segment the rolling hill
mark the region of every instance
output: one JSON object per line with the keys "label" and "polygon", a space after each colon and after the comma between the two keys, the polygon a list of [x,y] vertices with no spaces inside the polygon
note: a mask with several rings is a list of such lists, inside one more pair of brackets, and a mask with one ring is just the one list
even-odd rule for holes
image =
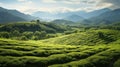
{"label": "rolling hill", "polygon": [[100,30],[92,30],[85,32],[75,33],[67,35],[66,35],[59,37],[49,39],[45,40],[42,41],[46,43],[49,42],[47,43],[60,44],[75,45],[91,45],[104,44],[108,44],[116,41],[119,40],[120,36],[118,33],[120,33],[120,32],[116,30],[102,29]]}
{"label": "rolling hill", "polygon": [[74,22],[62,19],[57,19],[50,22],[52,23],[64,25],[71,25],[76,24]]}
{"label": "rolling hill", "polygon": [[23,32],[30,31],[28,32],[32,31],[30,32],[41,31],[47,31],[45,32],[49,33],[62,32],[66,30],[66,28],[60,26],[52,23],[43,23],[29,22],[17,22],[19,23],[14,23],[4,24],[0,26],[0,32],[6,32],[4,31],[9,32],[11,32],[15,30],[22,32]]}

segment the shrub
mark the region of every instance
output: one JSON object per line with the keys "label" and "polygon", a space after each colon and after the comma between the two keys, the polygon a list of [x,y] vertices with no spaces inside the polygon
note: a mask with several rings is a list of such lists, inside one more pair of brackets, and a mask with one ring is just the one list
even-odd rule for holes
{"label": "shrub", "polygon": [[120,59],[118,59],[114,64],[114,66],[112,67],[120,67]]}
{"label": "shrub", "polygon": [[21,36],[20,39],[21,40],[27,40],[29,39],[25,36]]}
{"label": "shrub", "polygon": [[0,55],[5,56],[23,56],[23,53],[22,52],[10,49],[4,49],[2,50],[1,48],[0,53]]}

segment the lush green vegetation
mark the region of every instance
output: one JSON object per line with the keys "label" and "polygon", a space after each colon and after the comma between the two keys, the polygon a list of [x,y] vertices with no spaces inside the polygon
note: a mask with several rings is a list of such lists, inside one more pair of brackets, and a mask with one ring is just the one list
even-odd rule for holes
{"label": "lush green vegetation", "polygon": [[119,40],[120,36],[120,34],[117,33],[120,33],[120,31],[116,30],[102,29],[98,30],[94,30],[90,29],[90,30],[85,31],[87,32],[82,31],[84,32],[78,32],[64,36],[62,36],[55,38],[44,40],[44,42],[48,42],[49,44],[49,42],[55,44],[60,44],[75,45],[95,45],[104,44],[108,44],[116,41]]}
{"label": "lush green vegetation", "polygon": [[[52,37],[56,37],[58,35],[55,33],[61,33],[65,31],[66,29],[67,31],[67,28],[63,26],[62,27],[58,25],[50,23],[45,23],[38,21],[36,22],[25,22],[13,23],[5,24],[1,24],[0,29],[0,37],[3,38],[20,39],[18,40],[37,40],[44,39]],[[55,35],[52,35],[53,34]]]}
{"label": "lush green vegetation", "polygon": [[112,28],[108,27],[112,25],[104,26],[95,26],[87,27],[81,26],[83,27],[73,26],[68,26],[66,27],[54,24],[48,23],[42,23],[39,21],[35,22],[21,23],[1,24],[0,27],[0,67],[120,67],[120,32],[118,28],[115,28],[116,25],[114,24],[113,23]]}

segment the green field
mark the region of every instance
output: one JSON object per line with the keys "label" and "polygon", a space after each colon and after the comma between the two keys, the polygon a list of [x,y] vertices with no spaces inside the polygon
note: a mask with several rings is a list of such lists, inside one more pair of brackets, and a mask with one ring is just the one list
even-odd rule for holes
{"label": "green field", "polygon": [[22,41],[7,39],[0,39],[0,67],[119,67],[120,60],[119,62],[120,56],[120,46],[119,44],[99,45],[93,46],[89,46],[83,45],[85,46],[76,45],[78,46],[72,45],[64,45],[52,44],[44,43],[41,41]]}

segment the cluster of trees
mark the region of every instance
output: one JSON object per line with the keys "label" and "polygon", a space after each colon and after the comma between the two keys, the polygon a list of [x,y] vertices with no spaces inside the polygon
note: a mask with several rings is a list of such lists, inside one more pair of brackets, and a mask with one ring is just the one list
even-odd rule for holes
{"label": "cluster of trees", "polygon": [[54,37],[56,37],[56,34],[51,35],[53,34],[48,34],[44,31],[40,31],[30,32],[25,31],[27,32],[20,33],[20,32],[16,30],[12,32],[0,32],[0,38],[10,38],[22,40],[37,40],[49,38]]}
{"label": "cluster of trees", "polygon": [[107,29],[111,29],[116,30],[120,30],[120,26],[104,26],[106,27],[102,27],[100,28]]}
{"label": "cluster of trees", "polygon": [[9,32],[13,32],[11,31],[18,30],[21,34],[21,32],[32,31],[30,32],[41,31],[46,31],[48,33],[54,33],[59,32],[63,32],[67,29],[65,28],[55,24],[49,23],[43,23],[38,20],[37,22],[26,22],[16,23],[6,24],[2,24],[0,27],[0,32],[4,31]]}
{"label": "cluster of trees", "polygon": [[116,30],[120,30],[120,22],[117,22],[109,25],[105,25],[99,27],[102,29],[109,29]]}
{"label": "cluster of trees", "polygon": [[3,38],[11,38],[23,40],[29,40],[27,39],[38,40],[52,37],[56,37],[56,33],[60,33],[65,31],[67,29],[65,28],[55,24],[47,23],[43,23],[38,20],[35,22],[36,21],[32,22],[24,22],[16,23],[2,24],[0,26],[0,37]]}
{"label": "cluster of trees", "polygon": [[105,40],[107,43],[112,42],[116,40],[114,35],[112,34],[106,34],[102,32],[99,32],[97,33],[99,38]]}
{"label": "cluster of trees", "polygon": [[20,33],[20,32],[16,30],[12,32],[0,32],[0,37],[3,38],[14,38],[22,40],[34,39],[38,40],[36,39],[40,39],[46,36],[46,32],[45,31],[39,32],[41,31],[30,32],[26,32]]}

